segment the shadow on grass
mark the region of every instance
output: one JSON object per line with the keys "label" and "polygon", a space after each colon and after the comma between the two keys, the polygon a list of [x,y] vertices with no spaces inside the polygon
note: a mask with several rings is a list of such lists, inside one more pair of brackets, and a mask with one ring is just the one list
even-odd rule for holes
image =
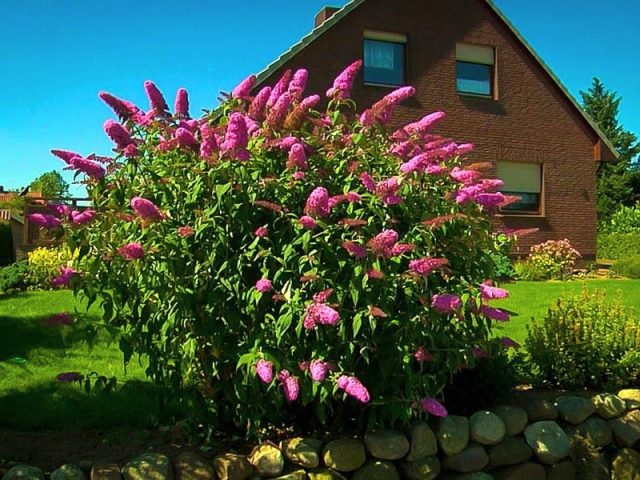
{"label": "shadow on grass", "polygon": [[59,349],[64,349],[65,347],[61,330],[53,327],[48,327],[43,324],[45,318],[38,316],[18,318],[14,318],[5,316],[0,316],[0,338],[3,339],[0,343],[0,362],[15,357],[26,357],[31,350],[36,348]]}
{"label": "shadow on grass", "polygon": [[66,384],[54,381],[41,383],[24,390],[10,390],[0,397],[0,427],[18,430],[62,430],[111,429],[119,427],[148,428],[185,418],[189,405],[171,398],[163,389],[148,382],[130,380],[113,392],[87,393],[77,384]]}

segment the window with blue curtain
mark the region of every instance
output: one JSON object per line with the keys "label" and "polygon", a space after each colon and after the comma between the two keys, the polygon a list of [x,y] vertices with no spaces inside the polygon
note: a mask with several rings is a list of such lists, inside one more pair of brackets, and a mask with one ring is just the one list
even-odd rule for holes
{"label": "window with blue curtain", "polygon": [[489,97],[493,97],[493,93],[495,65],[495,51],[493,47],[480,45],[461,43],[456,44],[456,88],[459,93],[469,94]]}
{"label": "window with blue curtain", "polygon": [[364,79],[365,83],[395,86],[405,85],[405,44],[387,41],[364,38]]}

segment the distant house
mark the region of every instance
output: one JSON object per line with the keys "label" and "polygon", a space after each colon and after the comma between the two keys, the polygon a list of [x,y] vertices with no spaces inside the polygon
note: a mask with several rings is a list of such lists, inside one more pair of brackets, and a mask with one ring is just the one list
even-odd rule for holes
{"label": "distant house", "polygon": [[526,253],[531,245],[550,239],[568,238],[587,260],[594,258],[596,249],[596,170],[598,162],[616,161],[617,155],[612,145],[508,20],[490,0],[351,0],[343,9],[325,7],[316,17],[313,31],[293,46],[258,76],[258,83],[274,83],[286,69],[307,68],[310,72],[309,93],[323,93],[338,73],[355,59],[364,58],[364,67],[352,93],[361,110],[400,85],[415,85],[418,94],[398,110],[393,119],[391,127],[403,125],[432,111],[444,110],[448,116],[436,132],[461,141],[477,145],[471,160],[491,162],[497,175],[505,181],[503,192],[520,195],[523,200],[502,212],[497,221],[506,228],[540,228],[538,233],[521,238],[518,253]]}

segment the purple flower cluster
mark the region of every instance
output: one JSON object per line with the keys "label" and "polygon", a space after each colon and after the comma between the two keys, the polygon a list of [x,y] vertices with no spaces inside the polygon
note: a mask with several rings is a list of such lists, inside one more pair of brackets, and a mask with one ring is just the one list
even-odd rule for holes
{"label": "purple flower cluster", "polygon": [[274,377],[273,363],[263,359],[259,359],[256,364],[256,372],[259,378],[263,383],[267,384],[271,383]]}
{"label": "purple flower cluster", "polygon": [[132,242],[120,247],[117,251],[120,256],[127,261],[131,261],[140,259],[144,257],[145,253],[144,249],[140,243],[136,242]]}
{"label": "purple flower cluster", "polygon": [[310,330],[314,329],[317,325],[335,325],[340,321],[340,315],[336,310],[324,303],[313,303],[307,307],[305,318],[304,317],[303,324],[305,329]]}
{"label": "purple flower cluster", "polygon": [[131,207],[140,218],[146,221],[157,221],[162,219],[163,215],[155,204],[149,200],[139,197],[134,197],[130,203]]}
{"label": "purple flower cluster", "polygon": [[322,187],[316,187],[311,193],[307,199],[304,209],[304,212],[307,216],[323,218],[329,216],[331,209],[329,203],[329,194],[326,188]]}
{"label": "purple flower cluster", "polygon": [[370,395],[367,389],[361,382],[358,378],[351,376],[343,375],[338,378],[337,383],[338,387],[357,400],[362,403],[368,403],[370,400]]}

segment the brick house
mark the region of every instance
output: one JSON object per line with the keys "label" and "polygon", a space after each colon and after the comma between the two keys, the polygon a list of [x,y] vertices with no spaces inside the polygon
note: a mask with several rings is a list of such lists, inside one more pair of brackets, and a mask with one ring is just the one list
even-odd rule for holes
{"label": "brick house", "polygon": [[286,69],[306,68],[311,72],[307,92],[323,93],[344,67],[360,57],[365,65],[351,94],[361,110],[400,85],[413,85],[417,90],[416,96],[397,109],[391,124],[393,128],[409,123],[432,111],[443,110],[448,116],[435,131],[459,141],[475,143],[476,149],[470,160],[493,163],[496,174],[506,182],[502,191],[520,195],[523,201],[502,212],[496,221],[506,228],[539,228],[538,233],[521,238],[516,253],[525,255],[531,245],[551,239],[568,238],[586,259],[594,259],[596,249],[596,170],[598,162],[616,160],[615,149],[540,58],[490,0],[353,0],[340,9],[326,7],[317,14],[313,31],[259,74],[258,83],[274,83]]}

